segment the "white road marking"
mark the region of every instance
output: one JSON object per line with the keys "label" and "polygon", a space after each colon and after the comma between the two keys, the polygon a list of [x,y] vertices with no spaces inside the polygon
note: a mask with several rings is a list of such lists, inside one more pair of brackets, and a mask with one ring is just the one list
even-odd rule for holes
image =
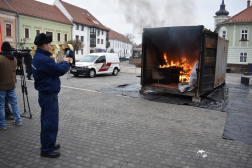
{"label": "white road marking", "polygon": [[[74,87],[66,86],[61,85],[62,88],[66,88],[78,90],[86,91],[90,92],[97,93],[101,94],[102,92],[97,91],[93,90],[91,90],[79,88]],[[125,97],[132,98],[132,97],[121,95],[114,95],[120,97]],[[33,82],[34,84],[34,80],[26,80],[29,82]],[[20,80],[22,79],[16,78]]]}

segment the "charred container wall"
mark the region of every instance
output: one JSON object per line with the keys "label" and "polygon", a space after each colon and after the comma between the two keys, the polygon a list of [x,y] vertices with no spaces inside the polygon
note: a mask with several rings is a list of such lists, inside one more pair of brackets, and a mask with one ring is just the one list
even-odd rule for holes
{"label": "charred container wall", "polygon": [[[197,82],[198,86],[197,93],[203,93],[212,90],[219,84],[224,82],[225,80],[226,65],[228,45],[228,41],[224,39],[218,37],[218,34],[205,30],[203,26],[184,26],[182,27],[172,27],[152,28],[144,29],[143,34],[143,44],[142,53],[143,51],[142,59],[141,82],[142,88],[153,83],[152,74],[152,69],[156,69],[165,73],[161,68],[167,61],[170,62],[171,60],[175,62],[177,61],[181,63],[181,58],[186,57],[187,62],[192,65],[199,60],[198,75]],[[166,84],[169,84],[170,80],[177,81],[173,77],[165,81]],[[167,60],[164,60],[164,52],[167,56]],[[175,71],[171,68],[173,67],[164,70]]]}

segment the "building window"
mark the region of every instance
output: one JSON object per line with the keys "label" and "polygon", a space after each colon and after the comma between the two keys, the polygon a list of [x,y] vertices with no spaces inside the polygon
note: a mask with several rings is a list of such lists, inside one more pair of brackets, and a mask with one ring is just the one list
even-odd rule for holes
{"label": "building window", "polygon": [[77,34],[76,36],[76,40],[79,40],[79,36]]}
{"label": "building window", "polygon": [[46,30],[46,35],[51,35],[52,37],[52,42],[53,40],[53,32],[47,31]]}
{"label": "building window", "polygon": [[84,36],[81,36],[81,41],[84,42]]}
{"label": "building window", "polygon": [[96,29],[94,28],[90,28],[90,34],[92,35],[96,35]]}
{"label": "building window", "polygon": [[223,31],[222,33],[222,37],[226,39],[226,31]]}
{"label": "building window", "polygon": [[100,39],[97,39],[97,44],[100,44]]}
{"label": "building window", "polygon": [[11,24],[6,24],[6,36],[11,36]]}
{"label": "building window", "polygon": [[108,42],[108,49],[110,46],[110,42]]}
{"label": "building window", "polygon": [[248,32],[248,30],[242,30],[241,36],[241,40],[247,40]]}
{"label": "building window", "polygon": [[61,33],[57,33],[57,41],[60,42],[61,38],[60,39]]}
{"label": "building window", "polygon": [[76,30],[79,30],[79,25],[77,23],[76,28]]}
{"label": "building window", "polygon": [[83,49],[81,49],[81,55],[83,55]]}
{"label": "building window", "polygon": [[25,38],[30,38],[30,29],[29,28],[25,28]]}
{"label": "building window", "polygon": [[103,44],[103,39],[101,39],[101,44]]}
{"label": "building window", "polygon": [[40,30],[36,30],[36,36],[40,34]]}
{"label": "building window", "polygon": [[247,62],[247,53],[240,53],[240,62]]}
{"label": "building window", "polygon": [[64,41],[67,42],[68,40],[68,35],[66,34],[64,34]]}
{"label": "building window", "polygon": [[98,30],[98,37],[100,34],[100,30]]}
{"label": "building window", "polygon": [[101,35],[103,35],[103,31],[101,31]]}
{"label": "building window", "polygon": [[81,29],[81,31],[84,31],[84,26],[82,24]]}
{"label": "building window", "polygon": [[96,47],[96,28],[92,27],[90,29],[90,47],[93,47],[91,48]]}
{"label": "building window", "polygon": [[78,50],[76,50],[76,54],[78,54]]}

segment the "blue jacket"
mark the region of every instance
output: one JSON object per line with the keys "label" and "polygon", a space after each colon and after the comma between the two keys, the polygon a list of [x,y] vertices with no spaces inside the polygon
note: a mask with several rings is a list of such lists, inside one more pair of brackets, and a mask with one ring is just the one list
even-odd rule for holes
{"label": "blue jacket", "polygon": [[60,63],[55,63],[55,61],[49,56],[53,55],[49,52],[45,50],[38,48],[37,49],[32,61],[32,69],[34,80],[35,89],[44,93],[49,93],[47,94],[54,93],[58,93],[60,90],[60,85],[61,83],[59,77],[65,74],[69,69],[70,65],[69,63],[65,61]]}

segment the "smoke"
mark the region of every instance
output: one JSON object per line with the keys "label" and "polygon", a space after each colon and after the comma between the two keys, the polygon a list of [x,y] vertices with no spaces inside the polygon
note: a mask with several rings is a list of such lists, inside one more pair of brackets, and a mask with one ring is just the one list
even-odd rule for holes
{"label": "smoke", "polygon": [[134,30],[140,32],[145,28],[161,27],[178,26],[182,26],[195,25],[195,10],[196,6],[194,0],[186,0],[188,1],[182,0],[118,0],[118,5],[123,11],[127,22],[133,24]]}

